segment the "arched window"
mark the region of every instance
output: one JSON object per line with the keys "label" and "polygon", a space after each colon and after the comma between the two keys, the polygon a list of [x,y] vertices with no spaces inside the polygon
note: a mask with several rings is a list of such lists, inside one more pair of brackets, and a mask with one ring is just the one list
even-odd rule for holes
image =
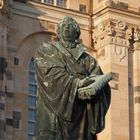
{"label": "arched window", "polygon": [[29,88],[28,93],[29,93],[28,98],[28,140],[33,140],[33,137],[35,125],[35,121],[36,111],[35,113],[36,109],[36,98],[37,86],[35,76],[35,70],[34,63],[34,59],[32,58],[29,64],[29,86],[28,90]]}

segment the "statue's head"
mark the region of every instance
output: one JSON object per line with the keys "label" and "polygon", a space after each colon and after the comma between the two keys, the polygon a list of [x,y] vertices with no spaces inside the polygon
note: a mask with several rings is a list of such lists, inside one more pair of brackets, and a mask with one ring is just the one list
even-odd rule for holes
{"label": "statue's head", "polygon": [[66,17],[58,24],[57,33],[57,37],[61,40],[65,41],[69,41],[73,42],[79,38],[81,31],[80,33],[80,28],[77,22],[71,17]]}

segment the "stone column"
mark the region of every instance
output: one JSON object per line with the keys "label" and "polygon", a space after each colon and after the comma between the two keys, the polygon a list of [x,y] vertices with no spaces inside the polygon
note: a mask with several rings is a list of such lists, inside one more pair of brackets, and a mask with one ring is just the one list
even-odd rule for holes
{"label": "stone column", "polygon": [[112,72],[114,79],[110,82],[112,98],[111,101],[111,105],[106,117],[106,125],[105,130],[98,135],[98,140],[129,140],[129,86],[128,71],[129,67],[128,62],[128,51],[130,44],[127,38],[126,32],[127,26],[125,22],[124,21],[116,20],[107,20],[109,21],[104,21],[96,26],[95,29],[94,34],[95,48],[97,51],[97,59],[99,64],[105,73],[108,72]]}

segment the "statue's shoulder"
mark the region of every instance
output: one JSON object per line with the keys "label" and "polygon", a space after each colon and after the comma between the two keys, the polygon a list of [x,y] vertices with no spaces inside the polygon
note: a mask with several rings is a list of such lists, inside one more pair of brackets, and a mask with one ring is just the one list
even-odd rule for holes
{"label": "statue's shoulder", "polygon": [[45,53],[51,48],[49,43],[42,43],[42,45],[38,48],[37,52],[39,52],[42,53],[40,52]]}
{"label": "statue's shoulder", "polygon": [[77,48],[81,49],[82,50],[86,51],[86,46],[85,45],[81,43],[77,43]]}
{"label": "statue's shoulder", "polygon": [[41,55],[45,54],[49,54],[47,55],[52,54],[56,52],[56,50],[54,46],[53,43],[42,43],[42,45],[37,49],[36,54],[43,54]]}
{"label": "statue's shoulder", "polygon": [[81,43],[77,45],[79,46],[78,47],[82,50],[84,51],[85,56],[89,57],[90,61],[92,61],[97,64],[97,61],[94,56],[91,52],[91,50],[83,44]]}

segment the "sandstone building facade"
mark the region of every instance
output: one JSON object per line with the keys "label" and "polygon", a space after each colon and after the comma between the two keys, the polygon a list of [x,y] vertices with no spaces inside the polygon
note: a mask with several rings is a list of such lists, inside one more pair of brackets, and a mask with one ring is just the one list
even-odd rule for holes
{"label": "sandstone building facade", "polygon": [[112,98],[111,105],[106,117],[106,127],[104,131],[98,135],[98,140],[140,140],[140,4],[139,0],[61,0],[0,0],[0,140],[32,140],[35,120],[36,90],[37,87],[35,79],[34,65],[33,60],[36,49],[40,46],[42,42],[48,42],[54,39],[56,31],[57,25],[62,18],[69,15],[73,17],[79,24],[81,29],[81,35],[80,40],[90,51],[88,52],[97,59],[104,72],[112,72],[114,79],[110,82],[112,93]]}

